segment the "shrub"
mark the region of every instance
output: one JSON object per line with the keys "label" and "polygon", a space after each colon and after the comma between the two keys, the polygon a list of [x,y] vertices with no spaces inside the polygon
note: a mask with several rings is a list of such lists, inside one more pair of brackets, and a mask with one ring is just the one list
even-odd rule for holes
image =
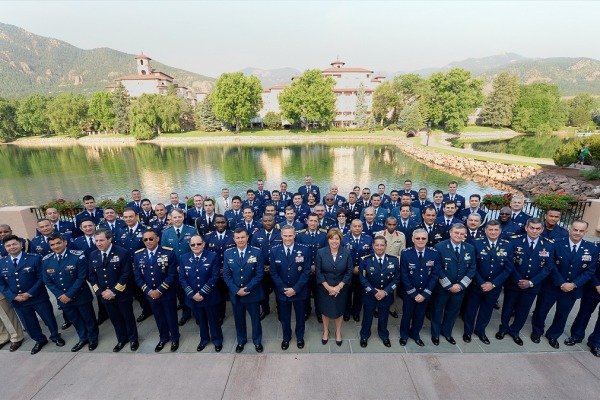
{"label": "shrub", "polygon": [[578,140],[573,142],[567,143],[559,147],[554,154],[552,158],[556,165],[562,167],[567,167],[572,164],[576,162],[578,158],[578,152],[582,144]]}
{"label": "shrub", "polygon": [[554,194],[546,194],[538,196],[533,199],[534,206],[540,209],[545,211],[551,208],[555,208],[559,209],[563,211],[567,210],[571,205],[577,202],[577,198],[574,196],[563,192],[559,192]]}

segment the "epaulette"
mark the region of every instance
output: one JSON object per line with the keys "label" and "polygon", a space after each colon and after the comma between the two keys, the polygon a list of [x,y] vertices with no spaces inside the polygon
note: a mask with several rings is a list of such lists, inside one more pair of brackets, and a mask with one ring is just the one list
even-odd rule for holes
{"label": "epaulette", "polygon": [[318,232],[327,233],[327,230],[324,228],[319,228]]}
{"label": "epaulette", "polygon": [[554,244],[554,239],[548,238],[541,238],[540,236],[540,240],[544,240],[549,242],[550,243]]}
{"label": "epaulette", "polygon": [[362,261],[363,260],[372,256],[373,256],[373,253],[368,254],[366,255],[361,257]]}
{"label": "epaulette", "polygon": [[505,243],[511,243],[509,241],[505,239],[500,239],[499,237],[498,241]]}
{"label": "epaulette", "polygon": [[301,229],[297,231],[297,234],[301,234],[307,231],[306,229]]}
{"label": "epaulette", "polygon": [[162,246],[162,248],[168,250],[173,251],[173,248],[172,247]]}
{"label": "epaulette", "polygon": [[[273,250],[274,250],[278,248],[279,247],[280,247],[284,246],[280,243],[281,244],[277,244],[270,249]],[[293,245],[296,246],[296,244]]]}
{"label": "epaulette", "polygon": [[54,256],[55,253],[51,252],[53,253],[50,253],[43,257],[43,260],[46,260]]}
{"label": "epaulette", "polygon": [[147,249],[144,248],[140,249],[136,251],[135,250],[135,254],[137,254],[146,250]]}
{"label": "epaulette", "polygon": [[511,239],[515,239],[520,237],[522,235],[513,235],[512,234]]}
{"label": "epaulette", "polygon": [[73,249],[69,250],[69,253],[72,254],[79,256],[85,253],[83,252],[85,251],[80,250],[76,250]]}
{"label": "epaulette", "polygon": [[393,259],[397,259],[400,257],[393,255],[387,255],[386,253],[386,257],[388,257]]}
{"label": "epaulette", "polygon": [[478,237],[474,239],[476,240],[474,241],[478,242],[487,241],[487,238],[479,237]]}
{"label": "epaulette", "polygon": [[257,247],[253,246],[249,246],[251,245],[247,246],[256,250],[261,251],[261,249]]}

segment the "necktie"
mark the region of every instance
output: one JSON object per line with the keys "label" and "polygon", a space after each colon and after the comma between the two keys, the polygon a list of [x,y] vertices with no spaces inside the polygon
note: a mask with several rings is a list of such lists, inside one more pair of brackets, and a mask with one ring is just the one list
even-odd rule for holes
{"label": "necktie", "polygon": [[287,248],[286,253],[287,257],[289,258],[291,254],[291,249],[289,248]]}
{"label": "necktie", "polygon": [[424,200],[423,202],[422,200],[421,205],[424,206],[425,204]]}
{"label": "necktie", "polygon": [[512,219],[515,220],[517,215],[518,214],[514,213],[512,215]]}
{"label": "necktie", "polygon": [[223,234],[219,234],[218,237],[219,237],[219,241],[222,241],[223,239]]}
{"label": "necktie", "polygon": [[228,200],[226,198],[225,203],[226,208],[230,207],[229,206]]}
{"label": "necktie", "polygon": [[431,229],[432,230],[431,226],[427,226],[427,229],[428,233],[431,233]]}
{"label": "necktie", "polygon": [[268,233],[267,234],[267,242],[271,243],[270,242],[271,240],[271,232],[270,232]]}
{"label": "necktie", "polygon": [[455,253],[458,258],[460,254],[459,252],[459,248],[457,245],[454,250],[455,250]]}
{"label": "necktie", "polygon": [[405,222],[403,222],[403,229],[406,230],[407,228],[407,223]]}
{"label": "necktie", "polygon": [[102,261],[103,263],[106,262],[107,258],[107,254],[108,253],[104,252],[102,254]]}
{"label": "necktie", "polygon": [[114,234],[114,227],[115,229],[114,224],[109,224],[110,228],[110,229]]}
{"label": "necktie", "polygon": [[54,231],[57,232],[59,231],[58,224],[54,224]]}
{"label": "necktie", "polygon": [[492,253],[493,252],[495,251],[495,243],[492,243],[491,246]]}
{"label": "necktie", "polygon": [[195,260],[196,262],[200,262],[200,257],[199,256],[195,256]]}
{"label": "necktie", "polygon": [[250,232],[251,228],[251,224],[250,223],[246,223],[247,227],[247,231]]}
{"label": "necktie", "polygon": [[531,241],[530,244],[530,251],[533,251],[534,247],[534,241]]}
{"label": "necktie", "polygon": [[15,268],[17,268],[18,262],[19,261],[15,258],[13,258],[13,263]]}
{"label": "necktie", "polygon": [[129,234],[132,235],[133,233],[133,229],[131,228],[129,228]]}
{"label": "necktie", "polygon": [[572,254],[575,254],[577,251],[577,245],[574,244],[572,250]]}
{"label": "necktie", "polygon": [[378,262],[381,268],[382,266],[383,268],[383,258],[378,258]]}
{"label": "necktie", "polygon": [[424,252],[420,251],[418,253],[418,258],[419,264],[421,264],[423,257],[423,253]]}
{"label": "necktie", "polygon": [[149,252],[149,260],[152,265],[153,262],[153,254],[154,256],[153,252]]}
{"label": "necktie", "polygon": [[207,220],[208,225],[210,225],[212,221],[212,218],[210,217],[208,217]]}
{"label": "necktie", "polygon": [[451,224],[451,220],[446,220],[446,223],[447,227],[450,227]]}
{"label": "necktie", "polygon": [[90,214],[90,215],[93,220],[95,216],[93,212],[91,213]]}
{"label": "necktie", "polygon": [[179,228],[177,228],[176,231],[177,237],[180,238],[181,234],[181,232]]}
{"label": "necktie", "polygon": [[243,260],[244,258],[244,252],[242,251],[240,251],[240,259]]}
{"label": "necktie", "polygon": [[314,240],[315,236],[315,233],[311,233],[311,236]]}
{"label": "necktie", "polygon": [[89,247],[92,248],[94,247],[94,243],[92,237],[90,237],[89,240]]}

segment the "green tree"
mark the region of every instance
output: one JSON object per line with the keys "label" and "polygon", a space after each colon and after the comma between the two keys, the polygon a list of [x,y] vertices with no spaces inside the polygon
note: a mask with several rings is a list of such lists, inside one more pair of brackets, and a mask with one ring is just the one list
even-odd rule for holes
{"label": "green tree", "polygon": [[543,83],[536,83],[528,85],[521,85],[520,92],[521,94],[517,103],[514,108],[514,113],[512,126],[515,130],[523,132],[541,133],[547,131],[547,127],[556,130],[563,126],[566,121],[566,117],[560,103],[560,94],[557,86],[553,84]]}
{"label": "green tree", "polygon": [[155,102],[157,103],[158,117],[158,123],[157,130],[158,134],[165,132],[178,132],[180,129],[180,120],[182,113],[183,106],[182,101],[177,95],[176,90],[172,84],[167,91],[167,95],[159,98],[155,98]]}
{"label": "green tree", "polygon": [[430,117],[435,124],[445,127],[446,131],[457,132],[465,127],[470,113],[475,107],[481,104],[482,100],[482,81],[477,79],[471,79],[471,72],[459,68],[455,68],[446,73],[440,72],[432,75],[429,79],[431,90],[429,101]]}
{"label": "green tree", "polygon": [[366,127],[367,123],[367,116],[368,110],[366,100],[366,96],[364,84],[361,82],[358,89],[354,119],[354,122],[357,128],[362,128]]}
{"label": "green tree", "polygon": [[17,122],[19,127],[27,134],[38,135],[44,134],[49,132],[49,120],[47,116],[47,106],[51,99],[42,95],[36,94],[23,99],[17,110]]}
{"label": "green tree", "polygon": [[80,125],[83,120],[87,117],[88,104],[86,98],[80,94],[75,95],[71,93],[63,93],[54,98],[47,106],[47,114],[49,121],[49,126],[52,131],[58,134],[61,133],[73,134],[77,135],[81,132]]}
{"label": "green tree", "polygon": [[282,118],[280,113],[276,113],[271,111],[267,112],[263,120],[263,124],[269,128],[274,130],[276,129],[280,129],[282,125]]}
{"label": "green tree", "polygon": [[203,101],[196,105],[195,119],[197,128],[203,131],[208,132],[221,131],[222,127],[221,121],[214,115],[212,104],[210,100],[209,96],[206,96]]}
{"label": "green tree", "polygon": [[131,99],[126,89],[123,84],[119,82],[116,89],[113,92],[113,113],[115,117],[113,129],[118,133],[128,134],[130,128],[129,115],[129,111],[131,103]]}
{"label": "green tree", "polygon": [[567,105],[568,109],[568,122],[569,126],[583,127],[589,124],[592,119],[592,112],[598,105],[598,101],[588,94],[587,93],[579,94],[569,101]]}
{"label": "green tree", "polygon": [[142,94],[141,96],[134,100],[131,104],[129,111],[130,130],[132,135],[138,140],[147,140],[153,138],[160,128],[159,110],[160,106],[159,104],[163,97],[158,94]]}
{"label": "green tree", "polygon": [[95,92],[90,100],[88,111],[88,115],[93,121],[93,125],[94,129],[107,131],[113,129],[115,125],[115,113],[114,115],[115,107],[113,101],[113,95],[108,92]]}
{"label": "green tree", "polygon": [[425,126],[425,122],[420,110],[419,103],[418,101],[410,104],[405,105],[404,107],[400,112],[397,123],[398,127],[405,131],[412,128],[417,129],[423,128]]}
{"label": "green tree", "polygon": [[492,91],[485,101],[481,114],[484,124],[494,126],[502,126],[506,127],[512,125],[513,114],[513,110],[520,96],[520,88],[517,76],[513,76],[506,72],[501,72],[494,80],[492,84]]}
{"label": "green tree", "polygon": [[335,105],[336,99],[333,89],[335,82],[330,76],[324,77],[319,69],[307,70],[298,78],[293,80],[291,85],[285,88],[279,96],[279,102],[283,117],[288,120],[294,122],[300,122],[304,127],[307,132],[313,123],[318,123],[324,127],[334,120],[336,113]]}
{"label": "green tree", "polygon": [[241,72],[235,73],[223,73],[217,80],[215,84],[215,88],[210,97],[214,114],[221,120],[234,124],[236,132],[239,132],[242,126],[247,124],[249,120],[255,117],[262,106],[262,87],[258,78],[254,76],[247,77]]}
{"label": "green tree", "polygon": [[19,133],[18,129],[17,116],[17,112],[19,105],[18,101],[14,99],[10,99],[0,98],[0,140],[4,140],[15,137]]}
{"label": "green tree", "polygon": [[390,114],[394,115],[399,102],[399,97],[391,82],[385,81],[376,88],[373,95],[372,110],[374,117],[378,119],[382,126],[386,117]]}

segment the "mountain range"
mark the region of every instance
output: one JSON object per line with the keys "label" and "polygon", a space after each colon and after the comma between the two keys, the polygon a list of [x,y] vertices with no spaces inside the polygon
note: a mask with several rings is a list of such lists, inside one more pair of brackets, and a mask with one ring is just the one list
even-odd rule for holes
{"label": "mountain range", "polygon": [[[34,93],[53,95],[63,92],[83,93],[88,95],[101,90],[121,76],[135,73],[134,55],[107,48],[84,50],[63,41],[34,34],[16,26],[0,23],[0,96],[21,98]],[[492,80],[498,73],[505,71],[518,76],[523,83],[546,82],[557,84],[563,96],[572,96],[578,93],[600,94],[600,61],[586,57],[562,58],[529,58],[513,53],[503,54],[454,62],[439,68],[427,68],[414,71],[389,72],[375,70],[376,65],[355,66],[372,69],[391,80],[395,76],[406,73],[417,73],[425,77],[437,72],[446,72],[453,68],[461,68],[471,71],[474,77],[483,79],[486,92],[490,90]],[[208,93],[214,86],[215,78],[172,67],[153,60],[152,66],[174,77],[177,84]],[[300,70],[293,68],[263,69],[254,67],[249,67],[241,70],[244,74],[257,76],[265,89],[277,85],[288,85],[293,77],[301,74]]]}

